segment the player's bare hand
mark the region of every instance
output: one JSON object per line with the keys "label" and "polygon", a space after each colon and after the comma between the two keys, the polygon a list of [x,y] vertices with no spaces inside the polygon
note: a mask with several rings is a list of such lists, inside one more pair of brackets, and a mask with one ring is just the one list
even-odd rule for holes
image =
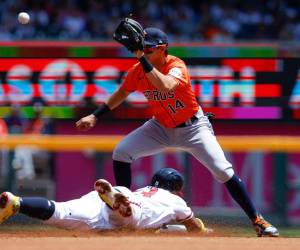
{"label": "player's bare hand", "polygon": [[86,131],[90,129],[95,126],[97,119],[95,116],[96,115],[91,114],[91,115],[86,116],[82,118],[78,121],[76,123],[76,127],[77,129],[82,131]]}
{"label": "player's bare hand", "polygon": [[133,52],[138,59],[142,57],[144,54],[145,53],[141,50],[137,50]]}

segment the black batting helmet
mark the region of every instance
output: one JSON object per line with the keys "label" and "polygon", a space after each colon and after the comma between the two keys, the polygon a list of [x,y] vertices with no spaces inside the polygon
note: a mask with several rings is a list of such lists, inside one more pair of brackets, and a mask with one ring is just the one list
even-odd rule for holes
{"label": "black batting helmet", "polygon": [[151,182],[151,186],[152,186],[168,190],[172,192],[179,192],[182,190],[184,181],[183,176],[176,170],[172,168],[162,168],[156,172],[152,178]]}

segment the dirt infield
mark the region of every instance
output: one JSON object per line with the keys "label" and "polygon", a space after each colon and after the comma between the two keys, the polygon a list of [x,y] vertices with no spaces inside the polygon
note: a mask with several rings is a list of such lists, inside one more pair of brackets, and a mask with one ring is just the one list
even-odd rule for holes
{"label": "dirt infield", "polygon": [[250,237],[222,237],[217,235],[205,236],[183,233],[156,234],[147,232],[141,233],[132,232],[112,233],[79,233],[60,230],[33,232],[16,231],[0,232],[0,249],[11,250],[48,250],[52,249],[59,250],[75,250],[79,249],[86,250],[99,250],[103,249],[108,250],[177,250],[189,249],[194,250],[200,249],[207,250],[251,250],[255,249],[274,250],[299,249],[300,243],[300,238],[258,238],[254,236]]}

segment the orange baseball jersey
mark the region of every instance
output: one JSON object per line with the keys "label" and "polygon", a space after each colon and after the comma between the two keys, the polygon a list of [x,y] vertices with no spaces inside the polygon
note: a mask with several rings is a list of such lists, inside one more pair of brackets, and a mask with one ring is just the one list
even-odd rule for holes
{"label": "orange baseball jersey", "polygon": [[171,75],[177,79],[178,79],[179,83],[173,90],[167,91],[160,91],[153,85],[150,82],[146,76],[144,71],[140,63],[135,64],[129,71],[121,87],[128,92],[141,91],[147,99],[152,110],[153,115],[157,121],[167,128],[173,128],[191,118],[199,109],[199,105],[196,100],[195,95],[192,89],[188,72],[185,63],[180,59],[174,56],[168,55],[166,65],[162,68],[161,72],[166,75]]}

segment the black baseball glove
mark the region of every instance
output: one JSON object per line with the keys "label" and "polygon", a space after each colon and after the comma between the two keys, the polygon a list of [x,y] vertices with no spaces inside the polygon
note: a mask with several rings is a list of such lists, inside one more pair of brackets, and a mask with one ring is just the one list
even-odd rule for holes
{"label": "black baseball glove", "polygon": [[125,18],[125,20],[122,20],[116,29],[113,35],[113,38],[118,42],[125,46],[128,50],[132,52],[138,50],[143,50],[144,39],[145,33],[144,35],[144,30],[140,23],[130,18]]}

